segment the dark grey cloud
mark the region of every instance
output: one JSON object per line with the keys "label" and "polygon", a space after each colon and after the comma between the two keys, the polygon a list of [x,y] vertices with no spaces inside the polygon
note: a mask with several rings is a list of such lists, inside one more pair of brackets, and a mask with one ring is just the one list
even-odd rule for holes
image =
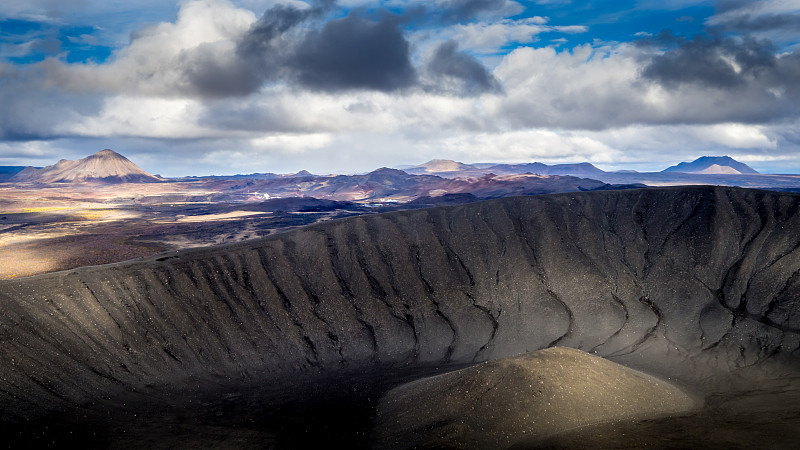
{"label": "dark grey cloud", "polygon": [[190,93],[209,98],[219,98],[241,96],[245,96],[258,90],[267,77],[262,68],[245,58],[238,57],[228,60],[220,60],[213,51],[207,50],[206,45],[202,45],[188,54],[184,54],[182,58],[183,76],[189,87]]}
{"label": "dark grey cloud", "polygon": [[220,59],[215,53],[201,47],[186,56],[182,62],[183,76],[190,92],[196,95],[213,98],[247,95],[256,91],[266,83],[284,81],[301,88],[322,91],[336,91],[358,89],[389,92],[413,86],[416,81],[416,72],[410,60],[410,46],[399,26],[406,18],[381,10],[369,16],[362,10],[355,11],[345,17],[324,21],[324,16],[334,5],[334,1],[317,1],[308,9],[299,9],[289,5],[278,5],[267,11],[237,43],[235,53],[231,58]]}
{"label": "dark grey cloud", "polygon": [[245,96],[255,92],[265,83],[289,77],[287,62],[296,50],[304,35],[304,31],[298,29],[300,25],[318,20],[333,7],[335,2],[331,0],[320,0],[312,3],[311,7],[302,9],[289,5],[277,5],[269,9],[252,25],[250,29],[236,44],[236,48],[232,55],[221,59],[211,45],[202,45],[190,52],[183,54],[179,62],[181,66],[186,89],[190,94],[208,98],[217,98]]}
{"label": "dark grey cloud", "polygon": [[723,23],[723,28],[743,32],[773,31],[781,29],[786,29],[795,31],[800,30],[800,15],[784,14],[759,15],[761,16],[741,15]]}
{"label": "dark grey cloud", "polygon": [[668,88],[674,88],[683,84],[697,84],[713,88],[728,89],[745,86],[755,80],[774,81],[777,59],[772,42],[747,37],[742,39],[721,39],[698,36],[691,40],[683,40],[666,33],[661,36],[662,41],[677,41],[677,46],[653,58],[642,71],[643,78],[658,82]]}
{"label": "dark grey cloud", "polygon": [[694,98],[684,100],[699,103],[693,107],[685,110],[684,122],[709,123],[724,121],[735,121],[745,123],[767,123],[800,117],[800,49],[789,53],[779,53],[771,42],[750,37],[736,38],[713,38],[697,37],[691,40],[683,40],[667,34],[662,34],[662,42],[677,43],[667,50],[644,61],[640,76],[643,81],[655,83],[673,92],[684,87],[695,90]]}
{"label": "dark grey cloud", "polygon": [[499,82],[488,71],[483,65],[472,56],[464,52],[458,50],[458,44],[451,40],[442,44],[437,48],[428,64],[427,68],[431,75],[440,82],[439,86],[452,92],[454,88],[459,95],[474,95],[492,91],[496,92],[500,90]]}
{"label": "dark grey cloud", "polygon": [[79,116],[98,113],[103,105],[103,96],[99,94],[90,95],[70,93],[50,85],[43,78],[42,74],[34,68],[15,69],[0,64],[0,106],[0,141],[51,140],[62,136],[66,133],[61,130],[64,124],[69,123]]}
{"label": "dark grey cloud", "polygon": [[261,56],[279,50],[278,46],[285,34],[298,25],[312,19],[317,19],[332,8],[335,2],[327,0],[314,2],[310,8],[300,9],[290,5],[276,5],[265,12],[238,44],[237,52],[244,57],[253,56]]}
{"label": "dark grey cloud", "polygon": [[302,86],[323,91],[332,91],[352,89],[368,89],[382,91],[393,91],[411,86],[415,82],[416,74],[410,60],[409,44],[396,24],[389,20],[373,21],[355,14],[351,14],[346,17],[327,22],[322,30],[309,32],[288,61],[289,67],[293,70],[296,81]]}
{"label": "dark grey cloud", "polygon": [[[310,8],[300,9],[290,5],[278,5],[268,10],[237,43],[234,58],[220,58],[213,52],[201,47],[184,57],[181,63],[186,89],[193,95],[209,98],[245,96],[272,82],[288,82],[296,87],[318,91],[369,90],[393,92],[419,85],[419,76],[412,62],[410,45],[403,30],[421,20],[442,22],[466,20],[486,12],[504,9],[510,3],[506,0],[454,0],[435,6],[425,5],[405,9],[397,14],[381,7],[377,10],[356,9],[346,16],[326,21],[326,16],[335,6],[334,0],[315,1]],[[472,95],[498,89],[498,83],[475,58],[457,50],[455,44],[447,43],[439,48],[429,66],[422,68],[444,83],[436,89],[460,95]]]}
{"label": "dark grey cloud", "polygon": [[779,2],[758,2],[738,0],[719,0],[715,6],[717,14],[711,17],[707,23],[710,31],[720,34],[751,34],[768,37],[781,46],[794,46],[800,36],[800,13],[787,8],[788,4],[783,5]]}
{"label": "dark grey cloud", "polygon": [[509,2],[506,0],[450,0],[442,5],[445,18],[458,21],[468,20],[486,12],[501,11]]}

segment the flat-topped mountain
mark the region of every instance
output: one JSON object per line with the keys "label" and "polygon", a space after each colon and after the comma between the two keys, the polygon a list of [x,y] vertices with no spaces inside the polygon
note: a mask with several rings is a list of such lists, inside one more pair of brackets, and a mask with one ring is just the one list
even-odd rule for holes
{"label": "flat-topped mountain", "polygon": [[473,165],[466,164],[451,160],[438,159],[434,159],[423,164],[405,169],[406,173],[418,174],[433,173],[452,172],[465,171],[474,169]]}
{"label": "flat-topped mountain", "polygon": [[16,174],[10,181],[19,182],[56,183],[92,181],[97,181],[113,183],[134,182],[159,182],[159,178],[148,173],[123,156],[108,148],[87,157],[76,161],[63,159],[54,165],[41,168],[28,167]]}
{"label": "flat-topped mountain", "polygon": [[709,156],[703,156],[691,162],[682,162],[677,165],[669,167],[661,172],[675,172],[699,174],[758,174],[758,172],[747,165],[736,160],[728,156],[721,156],[717,157]]}

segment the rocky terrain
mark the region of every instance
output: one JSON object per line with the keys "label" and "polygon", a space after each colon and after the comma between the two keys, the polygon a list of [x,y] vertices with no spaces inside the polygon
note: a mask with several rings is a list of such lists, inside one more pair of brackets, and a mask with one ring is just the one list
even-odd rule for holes
{"label": "rocky terrain", "polygon": [[[749,437],[779,448],[792,446],[799,417],[796,402],[775,400],[796,398],[800,368],[800,198],[796,195],[732,188],[680,187],[506,198],[463,205],[353,217],[233,245],[167,253],[137,261],[0,282],[0,420],[11,443],[40,438],[63,444],[73,436],[111,446],[203,442],[232,447],[262,446],[295,447],[344,440],[354,446],[368,446],[376,401],[390,388],[424,376],[557,346],[575,348],[677,384],[715,409],[731,398],[742,398],[750,415],[717,414],[701,408],[699,420],[670,419],[669,430],[680,430],[691,447],[710,437],[722,447],[725,436],[711,432],[733,423]],[[649,425],[654,432],[638,435],[637,444],[672,448],[658,437],[664,426]],[[619,446],[627,432],[603,431],[608,446]]]}

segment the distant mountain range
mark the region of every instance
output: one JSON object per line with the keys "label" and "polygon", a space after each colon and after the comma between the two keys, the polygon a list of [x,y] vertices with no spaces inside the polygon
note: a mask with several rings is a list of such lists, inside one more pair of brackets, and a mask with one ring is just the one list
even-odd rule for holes
{"label": "distant mountain range", "polygon": [[[728,156],[703,156],[691,162],[683,162],[659,172],[641,173],[629,170],[605,171],[588,162],[550,165],[539,162],[512,164],[480,163],[468,164],[451,160],[435,159],[416,166],[407,166],[396,169],[379,169],[370,173],[373,177],[388,174],[389,170],[400,170],[409,175],[430,175],[446,178],[478,178],[488,174],[499,176],[531,174],[581,177],[615,183],[627,177],[645,177],[657,174],[734,175],[759,175],[754,169]],[[108,148],[78,161],[61,160],[54,165],[42,168],[13,166],[0,166],[0,181],[48,183],[95,181],[112,183],[129,182],[155,182],[164,180],[146,172],[123,156]],[[187,179],[250,179],[321,178],[304,170],[294,174],[257,173],[224,177],[187,177]]]}
{"label": "distant mountain range", "polygon": [[340,201],[410,202],[417,200],[429,204],[460,202],[467,198],[487,199],[507,196],[603,189],[618,189],[650,186],[710,184],[780,190],[800,191],[800,175],[762,175],[748,166],[728,156],[703,156],[691,162],[683,162],[659,172],[605,171],[587,162],[549,165],[539,162],[514,164],[478,163],[468,164],[450,160],[437,159],[415,166],[399,168],[381,168],[368,173],[351,175],[314,175],[305,170],[292,174],[256,173],[243,175],[194,177],[165,179],[149,174],[118,153],[107,149],[77,161],[60,160],[57,164],[43,168],[10,166],[0,166],[0,182],[46,183],[69,183],[92,182],[113,183],[170,182],[198,182],[217,192],[219,196],[233,195],[241,198],[310,197]]}
{"label": "distant mountain range", "polygon": [[161,179],[148,173],[140,168],[123,156],[108,148],[87,157],[76,161],[62,159],[56,164],[42,168],[28,167],[20,171],[9,179],[13,182],[54,183],[85,182],[89,181],[111,183],[138,182],[159,182]]}
{"label": "distant mountain range", "polygon": [[[403,167],[404,171],[411,174],[427,174],[448,177],[478,176],[489,173],[500,175],[522,174],[529,173],[543,175],[567,175],[585,177],[598,177],[608,174],[627,174],[639,172],[629,170],[608,172],[600,169],[588,162],[568,164],[561,164],[549,165],[539,162],[515,164],[495,164],[489,163],[467,164],[454,161],[437,159],[417,166]],[[715,157],[711,156],[703,156],[692,162],[684,162],[661,171],[666,173],[715,174],[731,175],[736,174],[759,174],[754,169],[728,156]]]}
{"label": "distant mountain range", "polygon": [[[317,176],[308,175],[274,178],[221,178],[212,184],[215,190],[238,195],[249,193],[267,198],[280,197],[312,197],[343,201],[407,202],[415,200],[419,203],[432,204],[459,202],[469,198],[483,199],[504,197],[508,196],[609,189],[619,188],[594,179],[571,176],[521,174],[504,175],[482,174],[477,177],[444,177],[437,175],[424,174],[414,175],[398,169],[382,168],[365,174]],[[439,197],[449,194],[460,194],[443,199]],[[643,185],[628,187],[645,187]]]}

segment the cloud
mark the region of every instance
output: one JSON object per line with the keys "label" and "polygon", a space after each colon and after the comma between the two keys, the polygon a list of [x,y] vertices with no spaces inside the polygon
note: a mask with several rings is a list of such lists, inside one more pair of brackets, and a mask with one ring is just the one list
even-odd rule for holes
{"label": "cloud", "polygon": [[75,8],[81,8],[86,6],[91,2],[88,0],[66,0],[62,1],[46,0],[29,0],[24,2],[2,2],[0,5],[0,17],[27,18],[49,19],[52,20],[61,18],[71,10]]}
{"label": "cloud", "polygon": [[293,55],[289,56],[287,64],[292,71],[291,78],[304,87],[325,91],[334,91],[356,89],[367,89],[389,92],[409,87],[416,82],[416,73],[411,63],[409,44],[396,24],[389,20],[374,21],[352,13],[346,17],[329,21],[320,31],[309,32],[302,41]]}
{"label": "cloud", "polygon": [[96,113],[102,105],[103,97],[99,95],[87,95],[70,93],[49,84],[36,67],[28,67],[18,68],[9,64],[0,64],[0,102],[3,106],[0,110],[0,140],[12,141],[45,140],[58,138],[65,135],[63,124],[78,120],[85,115]]}
{"label": "cloud", "polygon": [[66,135],[77,135],[91,137],[101,137],[110,135],[134,137],[189,139],[217,137],[219,133],[214,130],[208,130],[198,124],[198,117],[202,110],[202,105],[193,100],[180,98],[166,98],[131,96],[122,95],[106,98],[99,112],[74,119],[60,127]]}
{"label": "cloud", "polygon": [[677,47],[651,57],[644,65],[641,72],[643,79],[656,83],[679,99],[686,99],[684,93],[691,92],[709,101],[706,115],[708,119],[719,121],[740,121],[746,123],[761,123],[800,116],[800,87],[797,82],[800,76],[800,50],[777,55],[771,42],[748,37],[737,39],[711,39],[698,37],[690,41],[680,41]]}
{"label": "cloud", "polygon": [[[47,77],[47,83],[71,92],[156,96],[168,97],[191,96],[218,97],[223,89],[219,86],[230,79],[229,90],[233,93],[245,92],[238,83],[251,87],[256,83],[247,84],[235,55],[235,44],[249,29],[256,19],[252,12],[236,8],[223,0],[198,0],[183,3],[174,23],[164,22],[144,28],[133,36],[130,44],[114,52],[110,62],[102,64],[67,64],[52,57],[39,65]],[[214,84],[210,81],[216,76],[221,82]]]}
{"label": "cloud", "polygon": [[304,23],[318,19],[331,9],[334,2],[330,0],[317,0],[310,6],[303,3],[279,3],[270,8],[244,32],[229,35],[218,41],[204,43],[193,49],[181,52],[176,61],[176,65],[181,74],[189,93],[203,98],[215,98],[250,95],[260,89],[264,83],[279,81],[288,76],[287,60],[295,53],[305,31],[296,29]]}
{"label": "cloud", "polygon": [[[763,124],[786,120],[796,120],[800,113],[800,87],[796,81],[800,72],[800,51],[771,57],[763,53],[765,46],[749,41],[737,41],[736,45],[720,45],[699,49],[683,46],[665,52],[646,49],[630,44],[621,44],[598,48],[583,46],[557,53],[553,48],[518,48],[506,56],[494,72],[505,93],[502,97],[485,99],[484,110],[501,126],[515,129],[544,127],[597,130],[640,124],[708,124],[738,122],[745,124]],[[664,61],[672,63],[675,67],[669,67]]]}
{"label": "cloud", "polygon": [[761,25],[771,22],[780,27],[793,23],[800,11],[800,6],[797,2],[789,0],[762,0],[757,2],[742,0],[721,0],[716,4],[717,13],[706,22],[710,25],[720,25],[732,27],[742,26],[741,30],[763,29]]}
{"label": "cloud", "polygon": [[[292,89],[307,89],[323,92],[366,90],[389,92],[421,87],[410,44],[403,28],[407,13],[394,14],[380,8],[372,12],[359,8],[342,17],[327,19],[335,4],[330,0],[319,0],[304,8],[289,4],[278,4],[270,8],[259,18],[222,0],[194,0],[183,3],[175,22],[152,25],[136,33],[128,46],[116,51],[111,62],[104,64],[66,64],[56,59],[48,59],[41,66],[52,84],[74,92],[90,92],[128,95],[132,93],[149,96],[182,97],[211,100],[252,95],[269,85],[285,85]],[[490,88],[492,78],[475,58],[453,51],[440,54],[431,73],[463,85],[456,89],[463,95],[482,92]],[[510,2],[482,2],[460,1],[439,5],[447,11],[459,9],[465,13],[507,7]]]}
{"label": "cloud", "polygon": [[461,47],[476,51],[487,53],[495,52],[500,48],[512,42],[523,43],[531,43],[537,40],[537,35],[548,31],[552,31],[551,27],[546,26],[547,19],[538,16],[516,20],[506,19],[498,21],[473,23],[454,26],[452,39],[460,43]]}
{"label": "cloud", "polygon": [[517,19],[505,19],[475,22],[463,24],[457,24],[447,29],[442,35],[445,39],[451,39],[459,43],[460,48],[476,53],[488,55],[497,54],[504,54],[508,46],[518,46],[522,44],[531,44],[537,42],[540,34],[547,33],[577,34],[586,32],[588,27],[580,25],[554,26],[548,24],[549,18],[538,16]]}
{"label": "cloud", "polygon": [[725,23],[726,27],[732,29],[740,31],[755,31],[759,32],[768,31],[772,31],[778,29],[784,29],[791,30],[796,32],[800,27],[800,15],[768,15],[755,17],[741,16],[733,18]]}
{"label": "cloud", "polygon": [[524,8],[517,2],[505,0],[449,0],[436,6],[443,9],[445,19],[460,22],[480,17],[504,17],[520,13]]}
{"label": "cloud", "polygon": [[175,60],[180,67],[180,92],[189,95],[213,99],[218,98],[246,96],[258,90],[265,80],[267,73],[259,71],[257,66],[243,58],[236,57],[236,46],[229,42],[201,44],[197,49],[180,54]]}
{"label": "cloud", "polygon": [[776,137],[771,137],[766,135],[764,127],[760,126],[747,125],[736,123],[727,123],[723,124],[717,124],[704,127],[697,133],[697,137],[702,141],[714,143],[728,148],[739,149],[775,149],[777,146]]}
{"label": "cloud", "polygon": [[643,77],[659,82],[668,87],[675,87],[685,83],[697,83],[708,87],[727,88],[746,85],[748,81],[765,74],[776,66],[776,59],[771,42],[746,38],[742,40],[726,39],[713,39],[697,36],[694,40],[680,42],[677,47],[654,57],[643,70]]}
{"label": "cloud", "polygon": [[248,31],[237,43],[237,51],[241,57],[263,57],[281,50],[281,45],[290,44],[284,38],[289,31],[308,20],[318,18],[333,6],[333,1],[315,1],[312,7],[301,8],[292,4],[278,4],[267,10],[258,21],[253,24]]}
{"label": "cloud", "polygon": [[396,20],[385,14],[370,18],[357,11],[341,18],[326,21],[320,20],[332,6],[332,1],[319,1],[304,9],[288,4],[279,4],[266,11],[257,21],[253,14],[220,0],[196,0],[183,3],[175,23],[162,23],[146,28],[135,35],[130,45],[117,51],[112,62],[105,64],[67,64],[51,58],[42,65],[51,83],[76,92],[136,93],[149,96],[188,97],[213,100],[228,97],[241,97],[255,93],[266,84],[275,83],[323,91],[336,91],[358,89],[393,91],[415,85],[416,73],[411,61],[410,46]]}
{"label": "cloud", "polygon": [[673,11],[698,5],[703,5],[708,4],[708,0],[672,0],[668,1],[658,0],[636,0],[636,9],[639,10],[651,9],[649,10]]}
{"label": "cloud", "polygon": [[726,33],[742,33],[754,35],[761,38],[768,38],[777,43],[796,47],[800,32],[800,5],[796,1],[784,0],[762,0],[758,2],[738,0],[723,0],[718,2],[716,6],[717,12],[706,21],[706,25],[719,32]]}
{"label": "cloud", "polygon": [[464,52],[458,50],[458,44],[452,40],[443,43],[436,49],[427,65],[427,69],[430,75],[435,80],[436,88],[447,93],[453,93],[459,95],[477,95],[486,92],[500,92],[500,86],[496,78],[488,72],[486,68],[472,56]]}
{"label": "cloud", "polygon": [[800,166],[797,162],[796,156],[800,150],[800,141],[794,128],[784,123],[772,125],[746,125],[735,123],[723,123],[707,125],[634,125],[612,129],[592,132],[580,133],[620,151],[619,159],[609,162],[607,168],[614,169],[630,168],[638,170],[658,170],[681,161],[688,161],[703,155],[729,155],[738,160],[745,161],[764,173],[796,173]]}
{"label": "cloud", "polygon": [[647,115],[648,88],[636,84],[639,65],[638,52],[628,46],[613,52],[598,50],[587,45],[558,53],[552,48],[518,48],[507,55],[494,72],[504,90],[504,97],[487,99],[485,108],[505,126],[514,129],[552,127],[566,129],[575,128],[594,129],[611,127],[643,120]]}
{"label": "cloud", "polygon": [[538,161],[552,163],[581,161],[606,162],[618,160],[622,153],[599,140],[581,133],[543,129],[522,130],[491,133],[481,133],[462,135],[431,143],[431,147],[447,155],[447,158],[461,161],[522,162]]}

